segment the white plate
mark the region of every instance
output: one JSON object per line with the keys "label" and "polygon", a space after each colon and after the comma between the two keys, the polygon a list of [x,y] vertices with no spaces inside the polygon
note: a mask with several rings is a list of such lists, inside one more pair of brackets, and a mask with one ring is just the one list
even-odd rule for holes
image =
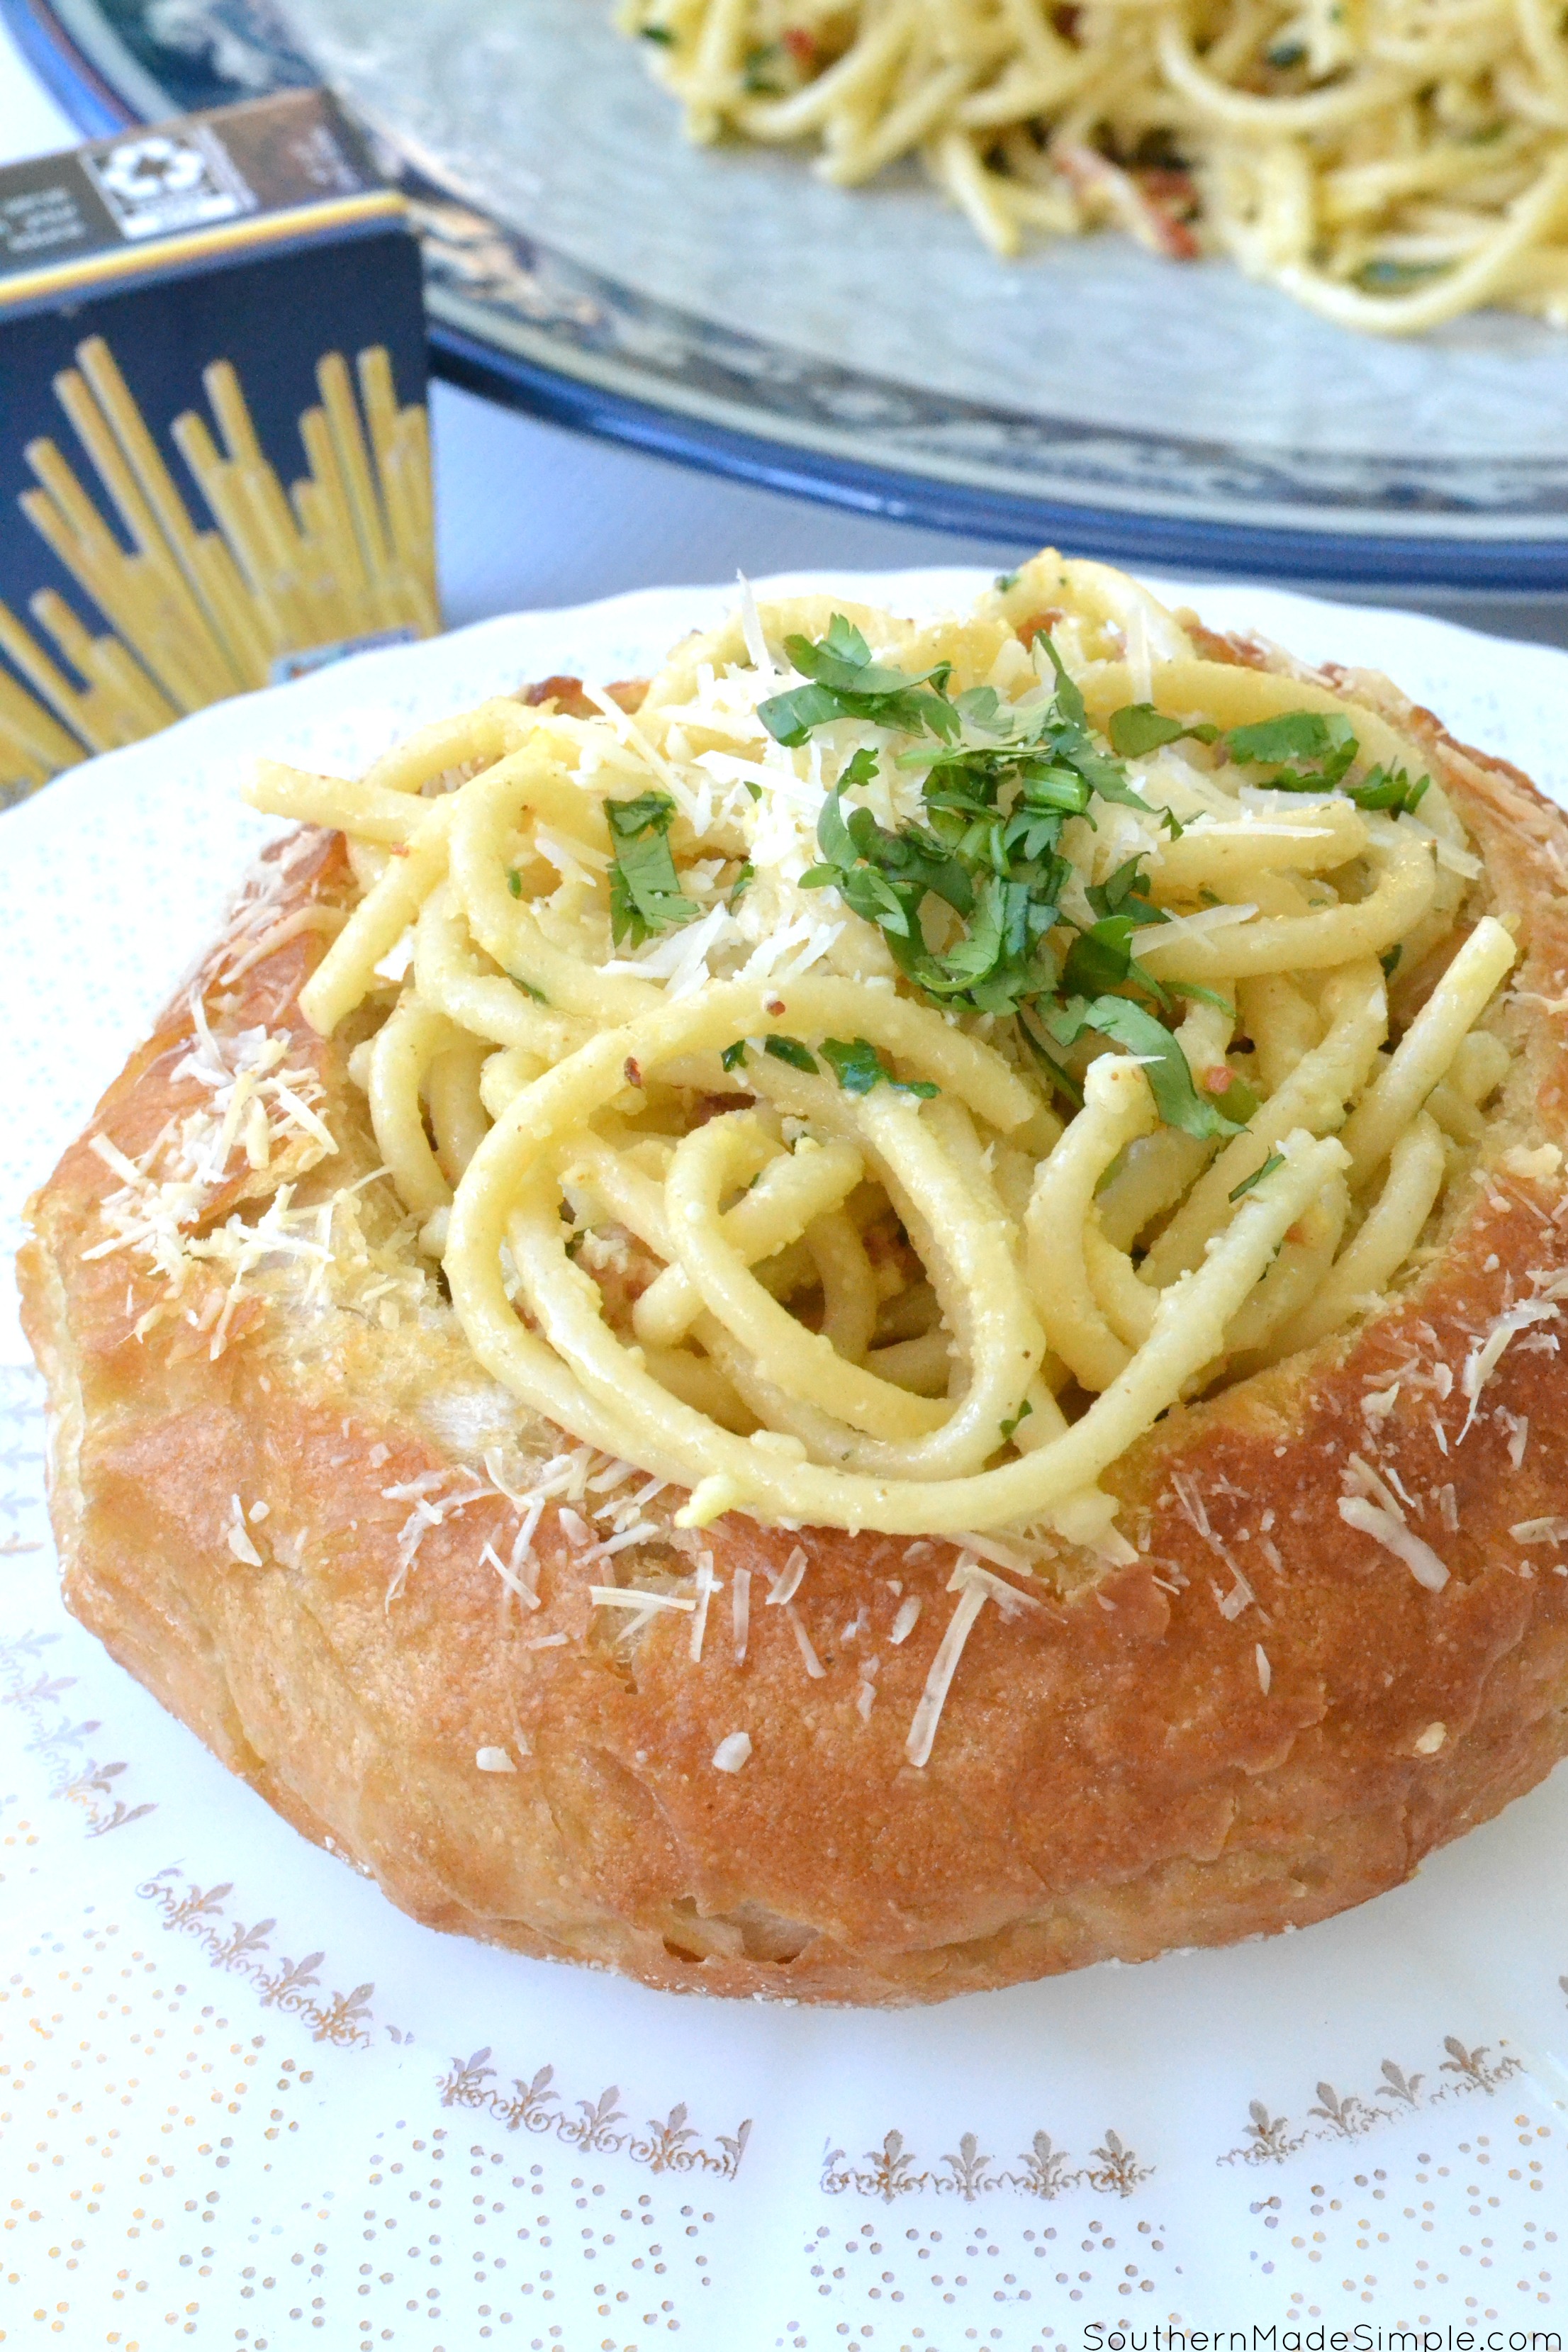
{"label": "white plate", "polygon": [[[695,2352],[826,2352],[845,2343],[931,2352],[1083,2345],[1088,2323],[1476,2327],[1560,2327],[1568,2292],[1568,1780],[1562,1774],[1370,1906],[1285,1939],[1070,1977],[926,2011],[872,2015],[679,1999],[439,1937],[402,1919],[372,1886],[285,1828],[62,1614],[38,1497],[39,1396],[12,1318],[0,1328],[0,2340],[142,2347],[182,2337],[257,2352],[312,2341],[432,2352],[646,2352],[678,2336]],[[364,760],[415,720],[553,670],[625,676],[723,607],[728,591],[684,589],[495,623],[206,712],[160,738],[75,771],[0,824],[8,888],[0,974],[10,1034],[0,1206],[8,1224],[201,945],[265,826],[231,797],[242,761],[258,751],[332,768]],[[1235,589],[1201,593],[1211,621],[1255,621],[1302,653],[1384,665],[1455,725],[1564,793],[1568,656],[1489,641],[1433,621]],[[842,581],[845,592],[911,608],[966,602],[978,575],[952,572]]]}

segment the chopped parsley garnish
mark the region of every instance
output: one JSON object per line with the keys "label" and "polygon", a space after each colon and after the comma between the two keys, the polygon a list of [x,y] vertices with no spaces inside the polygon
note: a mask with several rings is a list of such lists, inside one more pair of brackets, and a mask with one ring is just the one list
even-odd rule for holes
{"label": "chopped parsley garnish", "polygon": [[785,54],[780,43],[773,42],[748,49],[743,59],[742,84],[748,94],[776,98],[786,93],[786,83],[771,78],[772,70],[784,65]]}
{"label": "chopped parsley garnish", "polygon": [[747,1064],[747,1048],[744,1039],[737,1039],[721,1052],[721,1067],[727,1072],[745,1067]]}
{"label": "chopped parsley garnish", "polygon": [[676,36],[672,29],[663,25],[650,24],[639,27],[639,37],[662,46],[675,46]]}
{"label": "chopped parsley garnish", "polygon": [[1161,713],[1151,702],[1123,706],[1110,716],[1107,731],[1114,751],[1124,759],[1138,758],[1184,737],[1212,744],[1218,738],[1219,729],[1206,722],[1189,725]]}
{"label": "chopped parsley garnish", "polygon": [[755,866],[748,860],[742,865],[732,884],[726,901],[727,910],[733,912],[755,878]]}
{"label": "chopped parsley garnish", "polygon": [[[1153,900],[1141,855],[1128,858],[1100,883],[1088,883],[1062,847],[1063,828],[1099,801],[1130,806],[1180,835],[1180,822],[1140,793],[1123,763],[1182,738],[1223,744],[1233,761],[1264,770],[1273,789],[1343,793],[1367,809],[1413,810],[1427,784],[1374,768],[1359,786],[1343,785],[1360,747],[1345,715],[1300,710],[1228,730],[1168,717],[1150,703],[1128,704],[1111,715],[1102,738],[1090,730],[1083,697],[1046,628],[1034,640],[1056,674],[1053,690],[1019,706],[985,686],[952,694],[947,663],[915,677],[873,659],[863,634],[839,614],[819,642],[790,636],[784,651],[806,683],[763,702],[758,715],[778,742],[797,749],[819,728],[849,717],[910,739],[902,751],[858,749],[823,803],[816,831],[820,860],[800,877],[803,888],[835,887],[852,912],[878,928],[900,971],[929,1001],[957,1010],[1011,1019],[1047,1084],[1076,1107],[1084,1099],[1079,1079],[1058,1055],[1091,1031],[1140,1058],[1163,1121],[1205,1141],[1237,1135],[1258,1108],[1255,1095],[1231,1073],[1223,1100],[1200,1086],[1166,1021],[1172,994],[1228,1003],[1191,984],[1167,992],[1134,954],[1137,933],[1172,919]],[[874,783],[886,758],[899,770],[921,772],[920,815],[891,825],[848,795]],[[826,1041],[821,1056],[851,1094],[896,1081],[867,1040]],[[805,1046],[775,1036],[765,1050],[804,1070],[818,1066]]]}
{"label": "chopped parsley garnish", "polygon": [[[835,614],[826,636],[816,644],[798,635],[786,637],[783,650],[808,684],[763,701],[757,716],[775,740],[790,748],[805,744],[815,728],[848,716],[910,733],[919,733],[929,722],[935,732],[946,733],[952,708],[942,696],[952,666],[943,663],[917,677],[873,661],[864,635],[841,614]],[[939,691],[923,691],[933,681]]]}
{"label": "chopped parsley garnish", "polygon": [[764,1043],[764,1051],[769,1055],[803,1072],[814,1075],[817,1069],[816,1058],[802,1042],[785,1035],[776,1034],[768,1037]]}
{"label": "chopped parsley garnish", "polygon": [[1173,1033],[1151,1013],[1126,997],[1107,993],[1089,1002],[1079,995],[1046,1022],[1047,1030],[1058,1044],[1069,1047],[1089,1029],[1122,1045],[1142,1061],[1157,1110],[1163,1122],[1200,1139],[1228,1137],[1240,1131],[1240,1124],[1226,1118],[1210,1098],[1196,1090],[1186,1056]]}
{"label": "chopped parsley garnish", "polygon": [[1369,261],[1353,274],[1353,282],[1365,291],[1381,292],[1402,290],[1436,276],[1441,275],[1455,265],[1447,260],[1424,262],[1377,257]]}
{"label": "chopped parsley garnish", "polygon": [[1229,730],[1224,740],[1233,759],[1278,768],[1268,782],[1271,789],[1319,793],[1342,792],[1364,812],[1414,813],[1430,783],[1429,775],[1414,782],[1402,768],[1390,772],[1380,765],[1373,767],[1358,784],[1342,782],[1360,749],[1350,720],[1342,715],[1300,711]]}
{"label": "chopped parsley garnish", "polygon": [[1285,1164],[1283,1154],[1276,1150],[1270,1152],[1260,1165],[1230,1192],[1228,1198],[1234,1203]]}
{"label": "chopped parsley garnish", "polygon": [[994,582],[994,588],[996,593],[1005,594],[1010,592],[1017,583],[1021,572],[1016,570],[996,575]]}
{"label": "chopped parsley garnish", "polygon": [[1010,1440],[1022,1422],[1032,1414],[1032,1406],[1026,1397],[1016,1414],[999,1423],[1000,1435],[1005,1440]]}
{"label": "chopped parsley garnish", "polygon": [[1391,979],[1398,966],[1403,953],[1403,943],[1396,943],[1380,957],[1380,963],[1386,981]]}
{"label": "chopped parsley garnish", "polygon": [[931,1081],[900,1081],[887,1066],[873,1045],[862,1037],[848,1042],[825,1038],[820,1049],[822,1058],[828,1064],[843,1090],[856,1097],[869,1094],[879,1083],[888,1083],[896,1091],[925,1100],[935,1097],[941,1089]]}
{"label": "chopped parsley garnish", "polygon": [[536,985],[513,973],[508,975],[517,988],[535,1002],[542,1004],[548,1004],[548,999],[544,992]]}
{"label": "chopped parsley garnish", "polygon": [[[1047,635],[1040,636],[1058,675],[1050,699],[1020,710],[985,686],[949,697],[945,671],[894,688],[901,674],[858,660],[848,674],[876,680],[879,722],[921,739],[897,757],[898,767],[923,769],[923,823],[909,822],[891,831],[868,808],[846,803],[847,791],[875,781],[879,756],[868,748],[858,752],[824,805],[816,831],[821,860],[802,877],[802,887],[836,887],[853,913],[878,926],[905,975],[931,999],[999,1016],[1062,989],[1094,995],[1130,980],[1163,1002],[1154,982],[1136,970],[1126,940],[1142,924],[1160,921],[1133,861],[1102,887],[1095,924],[1082,927],[1062,914],[1060,900],[1074,869],[1058,846],[1065,822],[1089,814],[1094,796],[1151,813],[1120,761],[1100,747],[1089,730],[1083,700]],[[780,740],[793,741],[842,711],[847,653],[865,642],[839,616],[817,647],[790,640],[790,658],[812,672],[831,708],[805,704],[805,688],[763,707],[763,716]],[[932,898],[952,911],[942,947],[929,943],[924,909]],[[1064,982],[1049,935],[1060,927],[1076,935],[1061,954],[1079,957],[1073,982]]]}
{"label": "chopped parsley garnish", "polygon": [[675,803],[668,793],[650,790],[628,801],[605,800],[604,809],[616,853],[609,869],[612,940],[617,947],[627,942],[638,947],[655,934],[688,924],[699,916],[700,908],[682,892],[667,836],[675,817]]}
{"label": "chopped parsley garnish", "polygon": [[1430,775],[1425,775],[1414,782],[1403,768],[1389,772],[1379,765],[1373,768],[1360,784],[1347,787],[1349,795],[1359,808],[1367,812],[1387,810],[1396,814],[1414,814],[1431,782]]}
{"label": "chopped parsley garnish", "polygon": [[1239,762],[1279,767],[1281,772],[1269,781],[1278,789],[1325,792],[1335,788],[1354,761],[1359,746],[1350,721],[1344,715],[1303,710],[1283,713],[1272,719],[1229,730],[1224,740],[1232,758]]}
{"label": "chopped parsley garnish", "polygon": [[509,891],[513,898],[521,899],[522,896],[522,878],[520,871],[515,868],[508,868],[506,877]]}

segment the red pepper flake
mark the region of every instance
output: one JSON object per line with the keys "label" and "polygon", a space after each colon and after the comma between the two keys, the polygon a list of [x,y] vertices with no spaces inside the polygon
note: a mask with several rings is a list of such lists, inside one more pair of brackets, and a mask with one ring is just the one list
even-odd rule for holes
{"label": "red pepper flake", "polygon": [[644,1086],[644,1077],[639,1065],[635,1057],[627,1056],[624,1065],[624,1075],[628,1087],[640,1090]]}

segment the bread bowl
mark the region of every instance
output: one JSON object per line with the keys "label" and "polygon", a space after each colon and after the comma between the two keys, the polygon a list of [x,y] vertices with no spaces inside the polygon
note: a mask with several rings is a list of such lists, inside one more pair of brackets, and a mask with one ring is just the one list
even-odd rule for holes
{"label": "bread bowl", "polygon": [[[298,1004],[377,860],[310,829],[275,846],[226,934],[37,1198],[23,1268],[27,1323],[53,1397],[54,1504],[70,1605],[129,1667],[299,1828],[342,1852],[426,1922],[679,1989],[847,2001],[929,2000],[1090,1963],[1301,1926],[1377,1893],[1543,1775],[1564,1747],[1563,1405],[1559,1402],[1561,820],[1521,776],[1455,744],[1383,680],[1300,672],[1281,654],[1173,620],[1119,577],[1045,556],[942,639],[953,698],[1048,630],[1094,715],[1152,704],[1175,656],[1208,662],[1286,710],[1351,709],[1370,749],[1379,721],[1410,746],[1463,824],[1447,928],[1392,985],[1395,1030],[1406,1035],[1447,960],[1489,919],[1511,933],[1508,979],[1482,1004],[1484,1110],[1453,1102],[1436,1205],[1385,1296],[1270,1365],[1194,1366],[1164,1414],[1024,1534],[1010,1521],[793,1526],[766,1493],[702,1512],[657,1458],[641,1479],[580,1429],[582,1368],[560,1359],[558,1422],[479,1360],[437,1200],[392,1200],[379,1139],[361,1085],[399,983],[380,984],[321,1037]],[[624,1334],[657,1265],[603,1213],[580,1220],[609,1328]],[[709,663],[743,673],[745,615],[729,639],[683,652],[640,706],[642,739]],[[751,1059],[687,1092],[689,1131],[720,1127],[752,1078],[811,1080]],[[641,760],[598,702],[555,682],[531,711],[601,733],[605,757]],[[859,1201],[860,1237],[884,1284],[912,1275],[904,1242]],[[889,1069],[869,1088],[924,1121],[916,1062],[878,1044]],[[912,629],[858,616],[876,649],[916,675],[931,655]],[[1225,781],[1226,748],[1187,740],[1128,761],[1135,779],[1165,755]],[[868,1027],[915,992],[869,967],[855,980]],[[1089,1358],[1049,1391],[1081,1431],[1100,1377]],[[1289,1165],[1224,1191],[1227,1228],[1293,1173]],[[760,617],[767,645],[830,619],[826,607]],[[328,807],[330,781],[274,776],[265,789]],[[776,1483],[799,1459],[776,1428],[757,1454]],[[1346,819],[1331,792],[1291,801],[1323,827]],[[1038,709],[1050,677],[1043,646],[1018,698]],[[1024,1420],[970,1483],[1029,1456],[1014,1444]],[[682,880],[700,864],[677,822],[670,835]]]}

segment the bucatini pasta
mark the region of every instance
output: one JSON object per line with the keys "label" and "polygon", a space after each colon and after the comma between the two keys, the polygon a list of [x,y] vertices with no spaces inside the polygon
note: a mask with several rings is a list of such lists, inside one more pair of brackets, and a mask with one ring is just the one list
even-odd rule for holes
{"label": "bucatini pasta", "polygon": [[[756,608],[679,648],[642,695],[492,703],[412,737],[355,782],[262,763],[250,795],[259,807],[346,832],[361,894],[300,997],[319,1032],[349,1023],[379,1150],[481,1364],[532,1409],[587,1444],[691,1491],[679,1524],[699,1528],[721,1515],[919,1536],[1053,1529],[1126,1557],[1100,1476],[1171,1405],[1331,1335],[1397,1283],[1473,1142],[1509,1056],[1482,1024],[1516,954],[1508,929],[1466,903],[1480,866],[1413,741],[1326,679],[1205,659],[1201,632],[1117,572],[1045,553],[959,618],[922,626],[823,598]],[[1390,987],[1406,1009],[1391,1045]]]}
{"label": "bucatini pasta", "polygon": [[1568,53],[1558,12],[1535,0],[1087,0],[1068,9],[1011,0],[624,0],[620,22],[646,42],[655,71],[682,102],[692,138],[817,142],[823,176],[849,187],[913,153],[995,252],[1011,256],[1029,233],[1062,234],[1110,224],[1173,259],[1217,250],[1333,321],[1378,333],[1415,333],[1486,303],[1533,311],[1560,325],[1568,316]]}

